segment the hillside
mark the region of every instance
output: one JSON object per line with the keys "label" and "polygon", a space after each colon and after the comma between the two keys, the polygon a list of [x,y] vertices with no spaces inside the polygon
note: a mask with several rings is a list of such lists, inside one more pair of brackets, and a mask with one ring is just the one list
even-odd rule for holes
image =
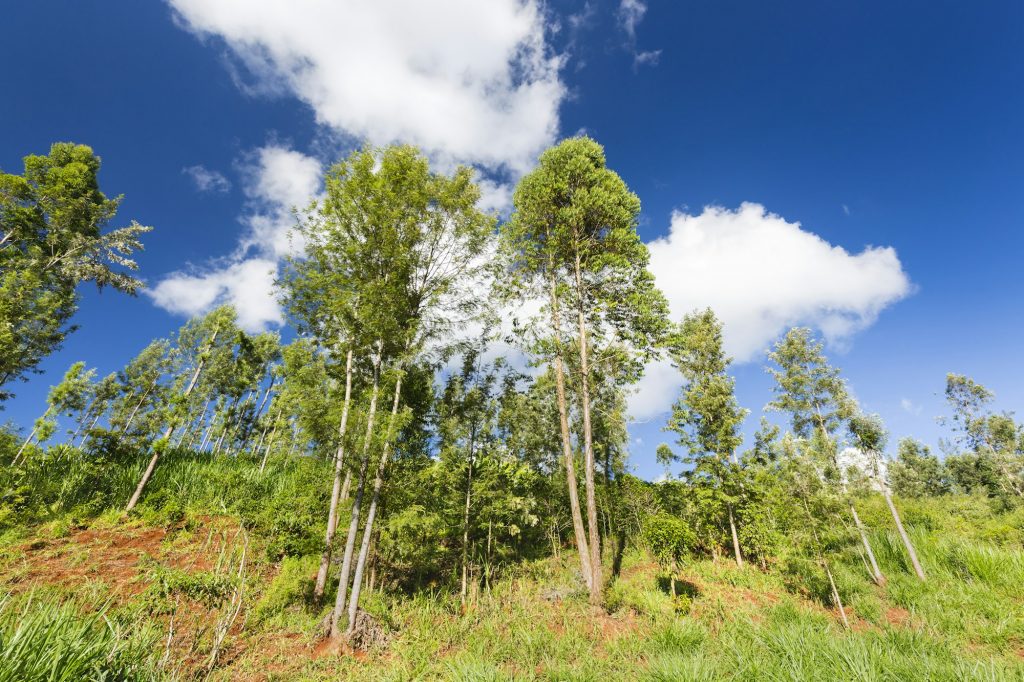
{"label": "hillside", "polygon": [[[132,679],[198,679],[231,680],[352,679],[694,680],[698,679],[865,680],[1024,679],[1024,513],[992,514],[985,500],[956,495],[906,505],[906,516],[930,579],[923,584],[908,570],[895,534],[885,528],[881,500],[864,500],[864,516],[888,583],[884,588],[871,584],[855,546],[838,552],[832,564],[851,627],[845,629],[814,564],[793,557],[740,569],[727,557],[685,559],[675,573],[677,597],[673,600],[668,577],[639,540],[628,540],[619,557],[610,544],[606,565],[614,574],[600,607],[590,605],[570,547],[553,556],[508,566],[493,582],[479,581],[462,609],[457,592],[428,582],[411,591],[392,576],[372,574],[354,647],[325,638],[321,621],[329,606],[312,607],[311,592],[319,555],[301,551],[300,528],[238,513],[247,494],[242,488],[211,498],[171,505],[158,486],[151,498],[127,519],[113,509],[88,517],[78,512],[56,514],[45,522],[8,529],[1,538],[0,591],[9,593],[0,616],[0,680],[31,679],[32,666],[80,657]],[[210,482],[241,474],[246,462],[184,460],[167,467]],[[267,471],[292,482],[308,466],[274,462]],[[252,500],[253,506],[274,507],[286,486]]]}

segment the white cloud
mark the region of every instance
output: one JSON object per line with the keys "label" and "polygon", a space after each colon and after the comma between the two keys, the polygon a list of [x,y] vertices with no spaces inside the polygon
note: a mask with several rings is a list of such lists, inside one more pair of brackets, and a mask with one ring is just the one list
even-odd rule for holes
{"label": "white cloud", "polygon": [[630,40],[635,41],[636,35],[636,29],[646,13],[647,9],[646,3],[641,0],[621,0],[618,12],[620,24]]}
{"label": "white cloud", "polygon": [[320,124],[379,145],[399,141],[417,144],[436,160],[452,160],[519,174],[531,166],[539,152],[553,140],[558,130],[558,109],[567,92],[558,75],[562,59],[552,54],[546,40],[544,16],[538,0],[446,0],[435,2],[412,0],[326,2],[322,0],[295,0],[285,3],[268,0],[168,0],[183,25],[196,34],[221,38],[263,90],[292,92],[312,108]]}
{"label": "white cloud", "polygon": [[171,273],[147,292],[156,305],[172,313],[190,316],[206,312],[216,305],[231,303],[237,308],[240,326],[252,332],[283,323],[283,316],[274,294],[273,283],[280,259],[297,246],[289,243],[288,234],[295,221],[291,208],[305,206],[318,192],[321,180],[321,167],[318,161],[298,152],[274,144],[257,150],[243,172],[246,182],[245,192],[249,199],[248,212],[240,219],[246,228],[234,253],[202,267]]}
{"label": "white cloud", "polygon": [[182,173],[189,176],[193,181],[197,189],[201,192],[224,193],[230,190],[231,184],[229,180],[221,173],[217,171],[208,169],[201,165],[194,165],[182,169]]}
{"label": "white cloud", "polygon": [[694,310],[710,306],[723,322],[726,350],[740,362],[756,359],[769,344],[790,326],[803,325],[818,329],[830,344],[842,344],[855,333],[871,325],[883,309],[908,295],[913,288],[893,248],[869,246],[855,255],[802,228],[799,222],[789,222],[758,204],[744,203],[737,211],[712,206],[695,216],[676,211],[672,216],[669,234],[650,243],[650,268],[670,304],[674,319]]}
{"label": "white cloud", "polygon": [[[817,329],[832,346],[847,344],[855,333],[871,325],[883,309],[910,294],[913,288],[893,248],[869,247],[855,255],[802,228],[799,222],[788,222],[757,204],[745,203],[737,211],[711,206],[696,216],[676,211],[672,216],[669,234],[650,243],[650,268],[659,287],[669,300],[673,319],[678,321],[684,314],[710,306],[724,325],[725,350],[739,362],[758,360],[771,343],[792,326],[803,325]],[[666,361],[651,363],[630,401],[630,414],[637,420],[651,419],[668,411],[680,388],[678,372]]]}
{"label": "white cloud", "polygon": [[640,51],[637,47],[637,28],[647,12],[647,6],[645,0],[621,0],[619,5],[618,14],[619,25],[626,34],[626,47],[633,55],[635,69],[644,65],[656,66],[660,58],[661,50]]}

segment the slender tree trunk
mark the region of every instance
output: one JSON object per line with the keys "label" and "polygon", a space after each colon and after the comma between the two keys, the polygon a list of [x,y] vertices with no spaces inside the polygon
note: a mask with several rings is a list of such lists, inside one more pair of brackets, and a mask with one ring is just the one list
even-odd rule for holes
{"label": "slender tree trunk", "polygon": [[[869,560],[871,567],[873,581],[879,586],[884,586],[887,580],[879,567],[865,529],[854,506],[853,499],[847,494],[845,484],[842,480],[842,472],[839,468],[838,458],[833,451],[833,461],[840,477],[840,484],[843,494],[847,496],[847,500],[854,523]],[[830,438],[820,407],[815,404],[818,423],[820,430],[826,443],[830,443]]]}
{"label": "slender tree trunk", "polygon": [[364,491],[376,411],[379,386],[379,376],[382,357],[382,342],[378,342],[378,352],[374,363],[370,403],[356,492],[353,502],[343,561],[338,583],[336,600],[331,616],[330,633],[332,637],[337,637],[340,633],[339,621],[345,610],[349,580],[351,576],[352,562],[356,537],[358,532],[362,499]]}
{"label": "slender tree trunk", "polygon": [[313,593],[314,603],[318,606],[322,599],[326,584],[333,544],[337,525],[338,507],[342,485],[342,473],[344,466],[345,441],[351,393],[353,351],[350,347],[347,352],[345,394],[339,429],[339,441],[336,453],[333,483],[324,547]]}
{"label": "slender tree trunk", "polygon": [[602,572],[600,542],[600,530],[598,526],[595,483],[594,477],[595,471],[590,405],[589,378],[590,380],[588,338],[583,303],[583,286],[580,262],[577,254],[576,267],[576,277],[579,296],[578,315],[580,358],[580,399],[583,419],[585,467],[584,476],[587,510],[588,537],[592,578],[591,583],[591,603],[600,603],[602,589]]}
{"label": "slender tree trunk", "polygon": [[462,557],[460,601],[461,605],[465,607],[467,594],[468,566],[469,524],[470,518],[472,485],[475,442],[475,423],[471,428],[467,478],[463,519]]}
{"label": "slender tree trunk", "polygon": [[[154,471],[159,458],[159,450],[155,450],[153,455],[134,492],[127,504],[125,510],[127,512],[131,511],[137,504],[146,485],[150,479]],[[205,358],[201,358],[186,390],[183,397],[187,398],[195,388],[200,376],[205,362]],[[173,417],[163,436],[164,441],[168,442],[176,426]],[[215,330],[209,345],[212,347],[216,340],[219,330]]]}
{"label": "slender tree trunk", "polygon": [[24,452],[27,447],[35,437],[38,430],[38,426],[34,426],[28,437],[22,444],[12,462],[12,466],[17,464],[20,460]]}
{"label": "slender tree trunk", "polygon": [[157,380],[155,379],[146,390],[140,400],[133,409],[125,425],[122,429],[122,433],[127,433],[139,410],[142,406],[148,396],[157,385]]}
{"label": "slender tree trunk", "polygon": [[264,472],[274,439],[279,425],[275,422],[274,427],[271,432],[266,444],[263,455],[260,468],[259,470],[261,474]]}
{"label": "slender tree trunk", "polygon": [[816,528],[814,519],[807,504],[806,497],[802,497],[801,501],[807,517],[812,533],[816,553],[820,564],[823,568],[829,581],[833,599],[840,613],[841,619],[845,628],[849,629],[850,625],[836,584],[828,563],[823,554],[819,537]]}
{"label": "slender tree trunk", "polygon": [[743,562],[738,536],[737,527],[735,521],[732,505],[728,505],[728,515],[735,558],[737,565],[742,568]]}
{"label": "slender tree trunk", "polygon": [[843,605],[832,573],[829,566],[828,562],[822,559],[822,564],[829,581],[833,598],[840,613],[841,619],[845,628],[849,629],[850,625]]}
{"label": "slender tree trunk", "polygon": [[883,484],[883,496],[892,515],[900,536],[906,549],[917,577],[924,582],[926,577],[914,547],[902,523],[900,515],[894,503],[888,487]]}
{"label": "slender tree trunk", "polygon": [[391,449],[391,444],[400,398],[402,378],[400,373],[396,380],[393,404],[386,435],[374,482],[372,498],[369,506],[359,554],[352,585],[352,592],[349,599],[348,612],[348,624],[346,630],[346,638],[352,634],[355,623],[355,617],[358,607],[358,601],[376,514],[385,473]]}
{"label": "slender tree trunk", "polygon": [[104,411],[101,411],[96,413],[92,421],[87,429],[83,432],[81,440],[78,447],[80,448],[84,447],[89,440],[91,432],[102,415]]}
{"label": "slender tree trunk", "polygon": [[569,425],[561,340],[559,305],[555,280],[552,273],[551,280],[551,314],[556,343],[556,351],[554,363],[559,418],[573,529],[584,581],[589,588],[592,583],[592,576],[590,555],[580,506],[571,436]]}
{"label": "slender tree trunk", "polygon": [[866,530],[861,521],[851,498],[848,501],[851,514],[863,545],[865,549],[872,571],[872,579],[878,585],[883,587],[886,583],[886,579],[883,573],[881,572],[869,541]]}
{"label": "slender tree trunk", "polygon": [[94,398],[89,405],[83,414],[82,418],[79,422],[77,427],[70,439],[70,443],[73,447],[75,441],[83,429],[85,424],[89,419],[92,414],[92,412],[98,401],[98,398]]}

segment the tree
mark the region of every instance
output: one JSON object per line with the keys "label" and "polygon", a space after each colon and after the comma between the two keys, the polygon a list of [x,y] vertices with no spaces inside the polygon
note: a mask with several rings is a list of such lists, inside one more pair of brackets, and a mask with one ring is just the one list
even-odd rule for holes
{"label": "tree", "polygon": [[694,532],[683,520],[664,512],[648,515],[642,527],[642,537],[662,568],[668,573],[671,596],[676,598],[676,577],[679,563],[696,543]]}
{"label": "tree", "polygon": [[[161,453],[167,446],[174,431],[181,420],[183,408],[201,378],[204,366],[210,359],[229,351],[236,336],[237,329],[235,325],[236,313],[230,306],[221,306],[201,318],[191,320],[183,326],[179,332],[176,353],[179,371],[175,385],[177,390],[165,410],[167,427],[162,437],[154,446],[151,458],[125,508],[125,512],[130,512],[137,504],[156,467]],[[218,347],[218,337],[222,339]]]}
{"label": "tree", "polygon": [[[400,411],[403,377],[417,354],[444,338],[474,307],[478,295],[469,284],[481,270],[480,256],[493,228],[493,220],[476,209],[479,193],[469,169],[459,168],[450,177],[431,172],[426,158],[412,146],[392,146],[382,150],[366,149],[355,152],[328,172],[325,199],[309,211],[299,230],[306,242],[305,257],[292,260],[283,282],[287,307],[327,348],[337,343],[369,358],[369,406],[336,603],[331,619],[331,634],[338,634],[341,617],[348,605],[349,630],[353,625],[374,522],[392,448],[391,439],[401,427]],[[353,560],[373,444],[380,448],[358,559]],[[393,389],[392,409],[382,441],[376,437],[375,417],[382,380]],[[336,466],[335,488],[341,472]]]}
{"label": "tree", "polygon": [[897,451],[897,459],[889,463],[887,469],[889,481],[893,491],[899,496],[915,498],[944,495],[951,491],[946,470],[942,462],[933,454],[928,446],[911,438],[904,438],[899,441]]}
{"label": "tree", "polygon": [[724,354],[721,324],[710,308],[702,312],[686,315],[677,331],[667,343],[670,357],[683,376],[684,385],[665,429],[678,434],[678,444],[686,449],[689,454],[682,459],[691,466],[685,475],[692,484],[705,483],[713,499],[726,510],[735,559],[740,567],[743,563],[734,509],[740,491],[736,485],[739,475],[736,451],[743,441],[738,429],[749,412],[739,407],[734,391],[734,379],[726,373],[732,360]]}
{"label": "tree", "polygon": [[85,363],[80,361],[72,364],[65,374],[61,382],[50,389],[47,399],[48,406],[42,416],[37,419],[31,432],[19,449],[11,465],[18,463],[29,444],[37,438],[41,441],[48,439],[56,428],[55,418],[63,413],[79,412],[85,408],[89,389],[96,370],[85,370]]}
{"label": "tree", "polygon": [[998,488],[1002,493],[1015,497],[1024,496],[1024,430],[1016,424],[1011,413],[994,414],[987,408],[994,398],[994,393],[965,375],[947,374],[945,396],[954,413],[951,420],[941,420],[950,422],[955,435],[955,445],[968,450],[987,462],[980,463],[983,469],[987,465],[1000,473],[997,479]]}
{"label": "tree", "polygon": [[[605,330],[641,354],[649,354],[665,325],[667,305],[647,269],[648,251],[635,230],[641,203],[616,173],[607,168],[603,148],[589,137],[571,138],[542,153],[537,169],[523,177],[515,191],[513,216],[502,228],[503,251],[511,290],[531,296],[546,291],[549,332],[542,347],[555,372],[563,447],[574,526],[584,577],[588,579],[592,601],[599,602],[602,589],[601,550],[597,515],[591,390],[592,386],[591,339]],[[578,403],[580,411],[588,533],[584,536],[576,492],[564,373],[567,329],[563,328],[563,308],[575,313],[575,333],[579,363]]]}
{"label": "tree", "polygon": [[850,416],[852,403],[838,369],[830,365],[824,355],[822,343],[814,341],[810,329],[795,328],[790,330],[769,354],[769,358],[778,365],[778,369],[768,368],[776,383],[773,389],[777,397],[769,403],[768,408],[789,413],[794,433],[805,441],[808,447],[813,448],[823,461],[825,475],[833,479],[845,499],[868,558],[873,580],[881,586],[885,583],[864,527],[843,481],[838,459],[838,445],[833,434]]}
{"label": "tree", "polygon": [[888,436],[881,418],[877,415],[867,415],[858,412],[849,421],[849,429],[858,450],[869,457],[869,473],[881,491],[895,523],[900,536],[917,577],[924,582],[926,578],[914,547],[905,529],[898,511],[893,501],[889,485],[883,472],[882,456]]}
{"label": "tree", "polygon": [[130,256],[142,246],[140,236],[152,229],[133,223],[128,227],[103,232],[116,214],[122,198],[107,199],[98,186],[99,159],[88,146],[55,142],[48,155],[25,156],[23,175],[0,173],[0,402],[12,395],[5,387],[14,379],[25,380],[28,373],[37,372],[40,361],[59,347],[74,328],[68,324],[78,307],[78,284],[93,281],[100,290],[108,286],[133,296],[143,283],[127,273],[138,269]]}

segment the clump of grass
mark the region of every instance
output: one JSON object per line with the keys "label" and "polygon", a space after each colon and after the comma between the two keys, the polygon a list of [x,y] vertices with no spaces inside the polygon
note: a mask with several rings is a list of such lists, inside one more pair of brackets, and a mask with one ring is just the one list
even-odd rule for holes
{"label": "clump of grass", "polygon": [[36,680],[54,682],[88,680],[142,680],[159,679],[151,663],[151,642],[135,639],[101,612],[83,616],[72,605],[51,600],[41,601],[29,598],[21,608],[14,608],[9,597],[0,602],[0,682],[31,682]]}

